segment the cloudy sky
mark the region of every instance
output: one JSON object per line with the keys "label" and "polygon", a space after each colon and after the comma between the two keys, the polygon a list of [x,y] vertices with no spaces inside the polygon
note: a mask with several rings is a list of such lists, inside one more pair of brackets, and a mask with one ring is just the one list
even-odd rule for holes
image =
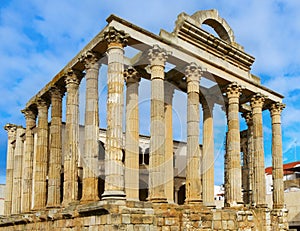
{"label": "cloudy sky", "polygon": [[[252,73],[261,77],[262,83],[268,87],[284,95],[286,107],[283,113],[283,153],[285,162],[300,159],[300,134],[298,130],[300,126],[300,45],[300,2],[296,0],[254,0],[250,1],[230,0],[184,0],[173,1],[163,0],[142,1],[134,0],[87,0],[83,1],[75,0],[0,0],[0,7],[0,116],[0,183],[5,183],[5,171],[7,135],[2,128],[7,122],[25,126],[25,121],[20,111],[31,97],[35,94],[63,68],[67,62],[97,34],[106,24],[105,19],[111,14],[115,14],[151,32],[158,34],[160,29],[172,31],[178,14],[184,11],[189,14],[202,10],[215,8],[234,30],[236,41],[244,47],[246,52],[254,56],[256,60],[252,69]],[[270,148],[271,131],[270,127],[269,112],[264,112],[264,125],[266,165],[271,165]],[[175,105],[174,118],[182,123],[186,120],[180,118],[182,105]],[[216,146],[216,153],[221,152],[222,148],[223,136]],[[175,139],[184,139],[185,132],[184,125],[181,125],[182,135],[176,135]],[[222,152],[216,160],[216,167],[222,167]],[[217,173],[217,184],[222,182],[222,173]],[[217,115],[216,119],[222,121],[222,116]],[[217,122],[217,133],[221,127]]]}

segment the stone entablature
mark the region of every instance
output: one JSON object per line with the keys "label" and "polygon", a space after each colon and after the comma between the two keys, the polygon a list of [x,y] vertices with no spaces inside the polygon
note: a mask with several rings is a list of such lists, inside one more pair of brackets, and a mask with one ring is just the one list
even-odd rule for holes
{"label": "stone entablature", "polygon": [[[286,225],[281,175],[282,171],[281,111],[283,107],[281,95],[261,85],[258,76],[254,78],[250,71],[254,58],[246,53],[235,41],[232,29],[214,10],[197,12],[193,15],[180,14],[173,34],[162,30],[159,36],[146,31],[112,14],[107,20],[107,26],[40,91],[27,103],[23,112],[26,118],[26,129],[9,124],[5,128],[8,132],[8,184],[6,210],[6,216],[14,215],[15,224],[30,223],[22,228],[26,230],[35,220],[51,228],[63,228],[55,222],[65,218],[69,223],[76,222],[68,228],[85,226],[83,216],[94,220],[107,215],[117,223],[95,224],[101,228],[146,229],[158,228],[183,230],[212,229],[247,230],[252,229],[269,230],[273,224],[273,230],[286,230]],[[213,166],[213,109],[216,104],[223,106],[229,130],[226,135],[225,170],[225,208],[217,211],[209,194],[213,189]],[[185,173],[180,181],[175,180],[173,131],[172,120],[172,104],[174,91],[184,92],[187,96],[187,137],[185,163]],[[139,114],[138,88],[140,77],[151,81],[150,140],[148,167],[140,163]],[[274,177],[273,211],[266,207],[264,168],[263,130],[262,112],[269,109],[272,114],[272,145]],[[105,154],[101,157],[99,142],[102,138],[99,130],[99,104],[99,91],[98,87],[99,69],[107,64],[107,106],[105,142]],[[86,78],[85,115],[84,134],[82,140],[79,122],[79,88],[82,78]],[[152,210],[143,220],[144,215],[128,216],[125,222],[119,216],[119,212],[133,201],[144,211]],[[248,129],[243,147],[247,160],[244,167],[240,161],[241,144],[239,113],[246,114]],[[213,27],[220,39],[201,29],[202,23]],[[203,154],[199,142],[201,115],[203,118]],[[181,204],[176,196],[179,184],[184,187],[181,192],[185,199]],[[126,47],[132,47],[139,52],[133,57],[127,57]],[[204,78],[215,83],[212,87],[207,87],[202,83]],[[248,178],[242,173],[246,166],[252,174]],[[64,133],[62,127],[62,112],[66,111]],[[138,177],[135,171],[148,172],[148,176]],[[10,218],[4,218],[2,226],[10,226]],[[66,93],[66,109],[62,110],[62,100]],[[123,132],[123,117],[126,117],[125,126],[125,136]],[[27,182],[31,189],[25,189],[23,182]],[[242,194],[242,187],[248,190],[248,194]],[[26,177],[20,172],[24,165]],[[149,225],[139,227],[149,219]],[[52,224],[48,221],[48,217],[55,220]],[[141,178],[146,185],[141,188]],[[84,145],[81,154],[79,145]],[[126,102],[123,96],[126,90]],[[170,71],[168,65],[173,66]]]}

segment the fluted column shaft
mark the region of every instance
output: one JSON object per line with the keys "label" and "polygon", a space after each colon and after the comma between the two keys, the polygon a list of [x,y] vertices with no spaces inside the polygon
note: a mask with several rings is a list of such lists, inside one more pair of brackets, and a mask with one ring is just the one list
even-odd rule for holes
{"label": "fluted column shaft", "polygon": [[151,106],[150,145],[149,175],[149,190],[150,200],[155,203],[166,202],[165,181],[165,138],[166,130],[164,108],[164,71],[165,63],[167,59],[167,52],[163,49],[156,45],[154,45],[152,49],[150,49],[148,53],[148,57],[150,62],[151,76]]}
{"label": "fluted column shaft", "polygon": [[13,180],[12,201],[12,214],[18,214],[21,212],[21,208],[22,188],[22,177],[23,161],[24,141],[22,136],[24,135],[25,130],[22,126],[18,126],[16,132],[16,143],[14,155],[14,165]]}
{"label": "fluted column shaft", "polygon": [[28,109],[25,109],[21,111],[24,115],[26,119],[26,130],[25,134],[26,144],[23,162],[23,170],[24,168],[23,177],[23,185],[22,183],[23,192],[22,207],[21,211],[24,212],[29,212],[31,208],[32,204],[32,199],[31,201],[32,195],[32,182],[33,166],[34,144],[34,138],[32,129],[36,126],[36,115],[32,110]]}
{"label": "fluted column shaft", "polygon": [[251,98],[251,104],[253,119],[253,129],[254,151],[254,178],[255,192],[254,203],[259,207],[266,207],[266,192],[265,177],[264,154],[263,131],[262,112],[262,108],[265,100],[263,96],[259,94],[257,94]]}
{"label": "fluted column shaft", "polygon": [[12,124],[6,124],[4,128],[7,131],[8,135],[7,155],[6,170],[6,181],[5,194],[4,211],[4,215],[10,215],[12,210],[12,197],[13,181],[14,161],[14,149],[16,136],[16,132],[17,126]]}
{"label": "fluted column shaft", "polygon": [[211,97],[207,96],[206,100],[202,100],[203,116],[203,146],[202,167],[202,171],[203,197],[203,201],[204,205],[211,206],[215,206],[214,199],[214,147],[213,112],[213,108],[214,104],[212,101]]}
{"label": "fluted column shaft", "polygon": [[201,76],[201,70],[196,64],[192,63],[186,68],[185,72],[187,80],[187,93],[188,97],[187,102],[187,156],[186,179],[186,203],[202,202],[201,193],[202,193],[201,176],[201,162],[200,164],[201,157],[199,143],[199,123],[200,119],[199,108],[199,93],[200,89],[199,84]]}
{"label": "fluted column shaft", "polygon": [[99,99],[98,88],[98,79],[100,64],[99,60],[100,56],[98,53],[88,51],[81,59],[85,65],[86,71],[85,79],[86,77],[86,93],[85,116],[85,137],[84,146],[83,169],[83,190],[81,202],[95,201],[99,200],[98,191],[98,178],[99,172],[98,161],[99,147],[98,143],[99,135],[99,108],[98,103]]}
{"label": "fluted column shaft", "polygon": [[241,88],[235,83],[233,83],[228,86],[226,90],[226,94],[228,99],[228,111],[227,115],[228,127],[227,139],[226,152],[226,179],[225,184],[228,184],[226,188],[225,195],[225,206],[236,206],[242,202],[241,187],[241,174],[240,151],[240,135],[239,112],[239,99],[241,92]]}
{"label": "fluted column shaft", "polygon": [[139,118],[138,95],[138,90],[140,78],[138,72],[131,67],[124,71],[124,75],[127,89],[126,90],[126,131],[125,138],[126,136],[125,153],[125,188],[126,196],[127,200],[139,200]]}
{"label": "fluted column shaft", "polygon": [[172,84],[166,81],[164,81],[164,88],[165,110],[165,121],[166,127],[165,148],[165,187],[166,197],[168,202],[174,203],[174,176],[173,155],[173,128],[172,121],[173,123],[172,114],[173,96],[175,88]]}
{"label": "fluted column shaft", "polygon": [[248,127],[247,132],[247,148],[246,164],[245,168],[247,169],[247,185],[244,186],[245,190],[244,195],[244,203],[252,205],[253,203],[253,196],[255,195],[254,184],[254,156],[253,151],[254,153],[253,133],[253,126],[252,113],[250,112],[246,112],[248,113],[243,113],[242,116],[244,117]]}
{"label": "fluted column shaft", "polygon": [[67,206],[68,204],[76,202],[78,199],[78,169],[79,147],[79,84],[82,76],[79,72],[72,70],[66,74],[65,82],[67,91],[66,108],[66,129],[64,161],[64,178],[63,201],[63,206]]}
{"label": "fluted column shaft", "polygon": [[285,106],[284,104],[280,103],[275,103],[271,105],[270,110],[272,121],[272,168],[273,190],[273,208],[276,209],[282,209],[284,206],[284,192],[283,175],[283,171],[282,148],[282,144],[281,121],[281,113]]}
{"label": "fluted column shaft", "polygon": [[107,82],[108,86],[107,105],[107,120],[106,145],[105,168],[105,190],[102,196],[103,199],[125,199],[124,178],[124,167],[122,162],[123,128],[122,120],[123,116],[124,95],[123,97],[124,79],[124,51],[123,47],[127,44],[127,35],[122,31],[118,31],[111,27],[104,34],[104,36],[108,44],[107,54],[108,56],[108,71]]}
{"label": "fluted column shaft", "polygon": [[51,102],[52,106],[51,113],[50,139],[50,154],[49,163],[48,186],[48,190],[47,207],[59,207],[61,202],[60,194],[61,180],[62,158],[62,98],[63,94],[57,87],[53,87],[50,91],[51,95]]}
{"label": "fluted column shaft", "polygon": [[47,191],[46,184],[48,156],[48,103],[42,99],[38,99],[37,103],[38,115],[38,125],[37,138],[36,153],[34,166],[35,166],[33,175],[34,183],[33,190],[34,194],[34,198],[33,209],[36,210],[44,208],[46,205],[46,197]]}

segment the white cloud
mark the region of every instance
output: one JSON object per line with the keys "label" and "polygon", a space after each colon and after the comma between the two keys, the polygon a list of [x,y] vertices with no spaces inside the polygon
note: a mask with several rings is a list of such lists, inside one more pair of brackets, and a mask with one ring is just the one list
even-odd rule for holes
{"label": "white cloud", "polygon": [[[65,1],[56,0],[42,1],[37,0],[19,1],[13,0],[4,7],[0,8],[0,65],[0,93],[0,126],[7,122],[24,124],[24,119],[19,111],[24,107],[26,102],[52,78],[84,45],[106,25],[105,19],[112,13],[116,14],[125,19],[154,33],[158,33],[161,28],[172,32],[178,14],[183,11],[192,14],[197,10],[217,8],[221,17],[225,18],[235,32],[237,42],[245,47],[245,51],[256,57],[256,62],[253,68],[254,74],[263,76],[262,82],[267,86],[285,95],[287,107],[283,113],[283,133],[285,137],[284,145],[288,145],[292,136],[299,138],[296,126],[300,126],[299,91],[299,61],[300,46],[298,46],[300,34],[300,2],[296,0],[279,0],[275,1],[271,0],[262,1],[256,0],[241,3],[237,0],[231,0],[222,2],[214,0],[200,0],[178,1],[174,4],[167,1],[157,0],[141,2],[136,0],[130,1],[93,0],[79,1],[75,0]],[[184,139],[186,132],[184,125],[186,121],[185,107],[185,99],[179,97],[174,109],[178,116],[174,116],[181,125],[177,136]],[[221,137],[220,145],[216,145],[217,150],[221,150],[225,129],[225,114],[216,108],[215,119],[215,133],[217,138]],[[5,153],[6,133],[0,129],[0,151]],[[105,125],[105,106],[99,108],[102,115],[100,125]],[[149,115],[147,111],[145,114],[147,118],[142,121],[145,128],[149,122]],[[149,91],[141,90],[141,97],[149,98]],[[0,166],[3,166],[5,155],[1,155]],[[218,159],[217,168],[222,166],[222,161]],[[270,125],[266,123],[266,129],[270,129]],[[101,99],[103,104],[107,99]],[[100,86],[106,83],[101,82]]]}

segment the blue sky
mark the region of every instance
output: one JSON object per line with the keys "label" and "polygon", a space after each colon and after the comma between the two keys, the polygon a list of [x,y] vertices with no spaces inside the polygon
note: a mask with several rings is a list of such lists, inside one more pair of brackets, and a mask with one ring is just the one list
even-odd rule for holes
{"label": "blue sky", "polygon": [[[286,107],[282,115],[283,129],[283,153],[285,162],[300,159],[300,134],[298,130],[300,126],[300,53],[300,2],[296,0],[254,0],[250,1],[228,0],[224,1],[208,0],[180,0],[176,1],[158,0],[147,1],[129,0],[87,0],[83,1],[73,0],[0,0],[0,85],[0,183],[5,182],[5,171],[7,135],[3,127],[8,122],[16,124],[25,125],[24,117],[19,111],[24,108],[27,101],[35,94],[62,69],[69,60],[79,52],[106,24],[105,19],[111,14],[115,14],[129,21],[154,33],[158,34],[160,29],[172,31],[178,14],[184,11],[189,14],[202,10],[215,8],[233,29],[237,42],[243,46],[246,52],[254,56],[256,60],[252,69],[252,73],[261,77],[262,84],[284,95]],[[271,131],[269,116],[269,112],[264,112],[264,126],[266,165],[271,165],[270,148]],[[174,116],[180,126],[181,133],[175,135],[177,139],[184,139],[185,134],[184,119],[181,119],[182,106],[175,105]],[[216,133],[225,131],[222,117],[219,112],[215,119],[222,122],[216,124]],[[216,147],[216,152],[222,152],[223,135]],[[221,153],[216,162],[218,170],[223,165]],[[216,173],[217,183],[222,183],[222,173]]]}

